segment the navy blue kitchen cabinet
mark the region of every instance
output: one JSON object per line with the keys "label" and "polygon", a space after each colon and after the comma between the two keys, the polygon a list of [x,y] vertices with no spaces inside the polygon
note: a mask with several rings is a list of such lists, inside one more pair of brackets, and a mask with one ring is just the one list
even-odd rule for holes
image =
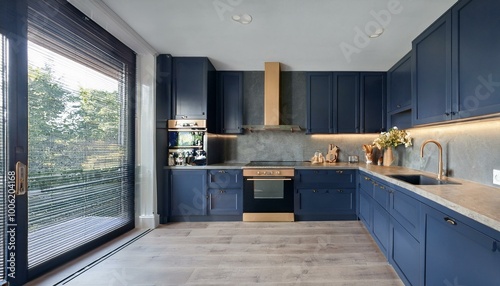
{"label": "navy blue kitchen cabinet", "polygon": [[464,0],[457,3],[452,9],[452,93],[453,97],[452,108],[452,119],[459,119],[496,113],[500,112],[500,38],[497,33],[500,26],[500,0]]}
{"label": "navy blue kitchen cabinet", "polygon": [[500,38],[496,36],[500,20],[497,13],[500,9],[500,2],[493,0],[463,0],[456,4],[413,42],[414,60],[414,96],[413,125],[441,122],[449,120],[469,118],[494,114],[500,112],[500,72],[498,68],[500,64],[500,57],[498,53],[500,46]]}
{"label": "navy blue kitchen cabinet", "polygon": [[209,129],[215,129],[216,87],[216,72],[214,67],[211,63],[208,58],[202,57],[174,57],[173,62],[173,115],[173,119],[203,119],[207,120],[207,125]]}
{"label": "navy blue kitchen cabinet", "polygon": [[370,72],[364,72],[360,74],[360,133],[378,133],[385,130],[386,124],[386,73]]}
{"label": "navy blue kitchen cabinet", "polygon": [[375,240],[386,257],[389,257],[390,241],[390,234],[391,228],[389,211],[390,205],[390,200],[393,189],[383,184],[376,180],[371,179],[373,186],[373,207],[372,230]]}
{"label": "navy blue kitchen cabinet", "polygon": [[307,74],[307,111],[306,134],[348,133],[366,133],[377,132],[385,128],[385,100],[386,94],[385,77],[385,73],[365,72],[366,73],[352,72],[312,72]]}
{"label": "navy blue kitchen cabinet", "polygon": [[190,217],[203,216],[207,215],[207,172],[204,170],[178,170],[174,169],[170,171],[170,215],[173,220],[190,220]]}
{"label": "navy blue kitchen cabinet", "polygon": [[411,71],[411,52],[406,55],[393,66],[389,70],[387,74],[387,101],[388,114],[387,118],[388,122],[387,126],[396,126],[401,129],[411,128],[412,124],[411,112],[412,104],[412,84],[411,80],[412,76]]}
{"label": "navy blue kitchen cabinet", "polygon": [[356,219],[356,170],[296,170],[295,179],[295,188],[294,211],[297,220],[349,220]]}
{"label": "navy blue kitchen cabinet", "polygon": [[229,134],[242,134],[243,130],[242,126],[243,122],[243,73],[236,71],[225,71],[223,72],[217,72],[217,86],[218,110],[217,114],[218,126],[219,131],[216,133]]}
{"label": "navy blue kitchen cabinet", "polygon": [[360,78],[359,73],[349,72],[335,72],[333,75],[333,111],[334,109],[333,119],[334,133],[360,133]]}
{"label": "navy blue kitchen cabinet", "polygon": [[243,203],[242,198],[242,189],[224,189],[208,189],[208,215],[242,215],[242,207]]}
{"label": "navy blue kitchen cabinet", "polygon": [[221,169],[217,170],[208,170],[208,214],[213,216],[216,215],[228,215],[237,216],[241,219],[243,204],[243,184],[242,171],[238,169]]}
{"label": "navy blue kitchen cabinet", "polygon": [[413,108],[412,112],[414,125],[424,124],[443,121],[451,119],[451,26],[451,11],[448,11],[421,34],[413,41],[413,53],[412,57],[414,69],[413,72]]}
{"label": "navy blue kitchen cabinet", "polygon": [[406,285],[423,285],[424,277],[424,251],[422,223],[424,216],[422,210],[422,203],[415,198],[405,194],[406,190],[396,187],[363,172],[360,172],[358,181],[359,197],[358,216],[372,236],[382,252],[387,258]]}
{"label": "navy blue kitchen cabinet", "polygon": [[371,232],[372,228],[372,220],[373,206],[371,197],[366,189],[362,187],[361,186],[358,190],[358,202],[359,200],[358,215],[359,219],[363,222],[366,228]]}
{"label": "navy blue kitchen cabinet", "polygon": [[468,225],[455,216],[457,214],[450,214],[442,212],[430,207],[426,207],[426,258],[425,271],[426,275],[425,279],[426,285],[500,285],[500,242],[498,237],[493,238],[483,233],[484,226],[477,223],[473,225]]}
{"label": "navy blue kitchen cabinet", "polygon": [[[423,285],[423,278],[424,274],[423,267],[423,263],[422,244],[416,239],[399,223],[394,218],[391,222],[391,230],[390,241],[391,249],[389,250],[390,256],[390,261],[396,271],[403,281],[408,285]],[[430,285],[443,285],[441,284],[427,284]]]}
{"label": "navy blue kitchen cabinet", "polygon": [[333,116],[333,88],[332,73],[328,72],[317,72],[313,73],[308,73],[307,76],[306,86],[307,90],[307,113],[306,132],[309,134],[334,133],[335,131],[333,125],[332,114]]}

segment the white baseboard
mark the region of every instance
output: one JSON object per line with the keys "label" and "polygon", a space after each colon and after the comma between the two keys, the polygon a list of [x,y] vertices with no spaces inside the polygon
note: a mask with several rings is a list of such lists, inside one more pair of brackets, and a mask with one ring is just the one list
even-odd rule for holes
{"label": "white baseboard", "polygon": [[144,229],[152,229],[156,228],[159,224],[159,215],[155,214],[153,215],[144,215],[140,216],[136,219],[136,223],[135,227],[137,228]]}

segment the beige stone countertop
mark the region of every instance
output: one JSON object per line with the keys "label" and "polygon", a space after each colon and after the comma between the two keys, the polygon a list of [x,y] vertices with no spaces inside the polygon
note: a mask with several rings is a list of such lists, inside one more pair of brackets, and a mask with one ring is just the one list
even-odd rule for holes
{"label": "beige stone countertop", "polygon": [[392,167],[371,165],[360,166],[360,170],[393,184],[399,186],[412,192],[446,207],[487,226],[495,230],[500,231],[500,188],[485,185],[455,178],[446,178],[444,179],[461,184],[429,185],[413,185],[387,176],[389,175],[406,174],[422,174],[431,177],[436,177],[435,173],[424,172],[412,169],[396,166]]}

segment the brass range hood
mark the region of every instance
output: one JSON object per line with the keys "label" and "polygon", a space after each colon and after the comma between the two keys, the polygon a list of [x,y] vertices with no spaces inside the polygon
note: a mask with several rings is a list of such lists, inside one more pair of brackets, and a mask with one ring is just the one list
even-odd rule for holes
{"label": "brass range hood", "polygon": [[243,128],[253,131],[299,131],[302,129],[297,125],[280,125],[279,121],[280,117],[280,76],[281,70],[279,62],[265,62],[264,92],[264,125],[244,125]]}

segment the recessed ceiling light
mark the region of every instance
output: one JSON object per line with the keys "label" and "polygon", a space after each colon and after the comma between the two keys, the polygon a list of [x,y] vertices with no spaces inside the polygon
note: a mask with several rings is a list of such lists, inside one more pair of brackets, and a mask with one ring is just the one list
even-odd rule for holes
{"label": "recessed ceiling light", "polygon": [[247,24],[251,23],[252,19],[251,15],[247,14],[243,14],[239,15],[233,15],[232,18],[233,20],[242,24]]}
{"label": "recessed ceiling light", "polygon": [[384,30],[383,28],[380,28],[376,30],[373,34],[369,35],[370,38],[376,38],[383,34]]}

